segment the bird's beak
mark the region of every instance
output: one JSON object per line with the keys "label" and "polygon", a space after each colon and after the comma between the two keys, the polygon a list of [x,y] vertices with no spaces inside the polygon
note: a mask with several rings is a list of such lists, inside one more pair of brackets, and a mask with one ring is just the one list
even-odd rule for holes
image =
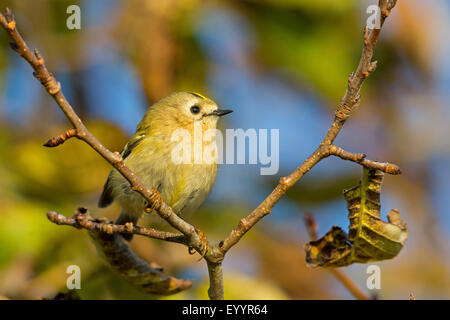
{"label": "bird's beak", "polygon": [[230,113],[234,111],[232,110],[224,110],[218,109],[214,111],[207,115],[211,115],[218,116],[220,117]]}

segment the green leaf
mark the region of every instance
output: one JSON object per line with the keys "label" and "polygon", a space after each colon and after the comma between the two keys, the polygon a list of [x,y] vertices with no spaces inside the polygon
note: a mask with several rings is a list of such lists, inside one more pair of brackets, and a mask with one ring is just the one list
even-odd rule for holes
{"label": "green leaf", "polygon": [[364,263],[395,258],[403,247],[408,235],[407,225],[400,217],[398,210],[394,209],[388,214],[388,222],[382,221],[380,217],[380,193],[382,180],[384,175],[382,171],[364,168],[362,180],[359,185],[343,192],[347,202],[350,224],[348,236],[340,227],[334,226],[321,238],[305,245],[307,264],[313,266],[336,267],[347,266],[354,263]]}

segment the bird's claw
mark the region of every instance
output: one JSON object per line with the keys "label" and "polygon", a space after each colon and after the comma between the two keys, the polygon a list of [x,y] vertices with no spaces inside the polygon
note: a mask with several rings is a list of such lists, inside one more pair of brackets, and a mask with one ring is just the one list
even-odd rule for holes
{"label": "bird's claw", "polygon": [[[201,260],[206,254],[209,248],[209,245],[205,234],[201,231],[197,229],[195,229],[196,232],[199,237],[201,242],[201,246],[200,248],[201,252],[199,252],[201,256],[199,260]],[[196,251],[193,247],[189,247],[188,250],[189,254],[193,255]]]}
{"label": "bird's claw", "polygon": [[201,241],[201,250],[202,250],[201,254],[201,258],[203,258],[206,254],[209,248],[209,245],[205,234],[201,231],[197,229],[196,230],[196,231]]}

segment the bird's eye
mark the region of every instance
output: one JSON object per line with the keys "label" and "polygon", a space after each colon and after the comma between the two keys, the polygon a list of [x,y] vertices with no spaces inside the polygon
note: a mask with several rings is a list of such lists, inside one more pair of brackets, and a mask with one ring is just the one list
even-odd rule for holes
{"label": "bird's eye", "polygon": [[190,109],[191,113],[196,114],[198,114],[200,111],[200,107],[196,106],[192,106]]}

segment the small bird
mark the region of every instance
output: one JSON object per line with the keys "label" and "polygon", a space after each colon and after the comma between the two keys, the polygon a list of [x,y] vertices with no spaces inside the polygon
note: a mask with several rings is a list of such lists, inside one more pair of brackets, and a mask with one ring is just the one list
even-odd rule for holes
{"label": "small bird", "polygon": [[[232,112],[232,110],[220,110],[215,102],[198,93],[178,92],[165,97],[149,107],[143,118],[137,127],[135,134],[125,146],[121,154],[124,162],[148,188],[155,187],[160,193],[165,201],[174,211],[178,215],[184,217],[196,211],[210,192],[215,181],[217,170],[217,157],[214,161],[204,162],[194,161],[194,154],[181,163],[173,160],[173,151],[180,143],[173,135],[179,129],[183,129],[193,137],[196,133],[194,128],[200,126],[203,134],[209,130],[215,130],[219,117]],[[133,191],[128,183],[114,167],[109,174],[98,203],[100,208],[107,207],[116,199],[123,210],[115,223],[122,224],[130,222],[136,224],[139,218],[144,214],[147,203],[139,194]],[[123,234],[124,238],[129,241],[132,239],[132,234]],[[212,134],[212,142],[215,147],[215,136]],[[190,139],[191,146],[195,139]],[[191,151],[196,148],[186,148]]]}

